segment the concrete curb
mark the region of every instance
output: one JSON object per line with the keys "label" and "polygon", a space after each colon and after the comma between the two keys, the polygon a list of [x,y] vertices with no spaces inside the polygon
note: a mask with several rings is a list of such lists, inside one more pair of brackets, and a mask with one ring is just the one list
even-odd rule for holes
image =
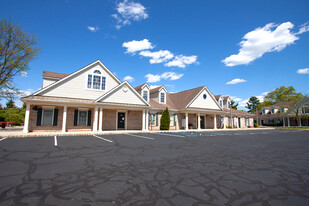
{"label": "concrete curb", "polygon": [[31,137],[35,137],[56,136],[75,136],[96,135],[103,135],[120,134],[141,133],[165,133],[186,132],[218,132],[222,131],[226,132],[231,131],[238,131],[259,130],[268,130],[277,129],[272,127],[268,127],[266,128],[250,128],[230,129],[206,129],[200,130],[194,129],[186,131],[184,130],[178,130],[158,131],[148,131],[134,130],[114,131],[93,132],[64,132],[66,133],[60,132],[41,132],[29,133],[25,134],[21,132],[23,131],[17,132],[0,132],[0,137],[3,138],[16,138]]}

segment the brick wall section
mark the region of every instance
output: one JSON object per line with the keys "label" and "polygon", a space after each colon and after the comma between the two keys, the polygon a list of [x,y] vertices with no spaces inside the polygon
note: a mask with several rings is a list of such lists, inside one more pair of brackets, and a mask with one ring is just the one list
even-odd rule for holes
{"label": "brick wall section", "polygon": [[214,128],[214,124],[213,115],[207,114],[206,117],[206,128],[209,129],[213,129]]}
{"label": "brick wall section", "polygon": [[[55,109],[58,109],[58,113],[57,126],[36,126],[37,120],[37,115],[38,111],[33,110],[34,106],[30,106],[29,126],[29,130],[30,132],[41,131],[60,131],[62,130],[63,108],[64,107],[55,107]],[[37,107],[40,108],[42,107]]]}
{"label": "brick wall section", "polygon": [[103,110],[103,122],[102,129],[105,130],[116,130],[116,110],[104,109]]}
{"label": "brick wall section", "polygon": [[196,114],[188,114],[188,120],[189,124],[192,124],[193,125],[193,129],[197,129],[197,118]]}
{"label": "brick wall section", "polygon": [[142,130],[142,115],[143,115],[142,111],[128,111],[127,114],[128,118],[127,116],[127,130]]}
{"label": "brick wall section", "polygon": [[[91,110],[91,126],[74,126],[74,112],[77,108],[72,107],[68,107],[67,110],[67,121],[66,125],[67,127],[67,131],[76,131],[74,130],[83,131],[92,131],[93,120],[94,116],[94,109],[88,109]],[[63,113],[61,112],[60,114],[62,118]]]}

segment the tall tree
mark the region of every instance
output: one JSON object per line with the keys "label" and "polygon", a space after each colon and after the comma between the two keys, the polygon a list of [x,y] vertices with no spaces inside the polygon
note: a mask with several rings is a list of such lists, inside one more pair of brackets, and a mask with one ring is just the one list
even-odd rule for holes
{"label": "tall tree", "polygon": [[232,99],[231,101],[231,108],[236,109],[237,111],[238,103],[236,104]]}
{"label": "tall tree", "polygon": [[4,97],[10,99],[15,95],[18,94],[18,89],[14,86],[13,81],[14,77],[18,75],[25,75],[27,70],[29,69],[29,62],[35,58],[38,54],[40,49],[38,46],[38,42],[35,36],[28,33],[24,31],[25,30],[18,25],[15,25],[10,21],[6,19],[2,19],[0,22],[0,98]]}
{"label": "tall tree", "polygon": [[247,108],[249,113],[251,113],[255,112],[257,107],[260,103],[259,99],[257,97],[253,96],[251,97],[250,98],[248,102],[247,101],[247,106],[244,106]]}
{"label": "tall tree", "polygon": [[301,99],[302,99],[303,95],[301,92],[297,93],[294,87],[292,86],[287,87],[283,86],[277,88],[273,91],[268,93],[264,98],[264,101],[268,101],[272,103],[272,104],[280,102],[297,101]]}
{"label": "tall tree", "polygon": [[11,99],[6,103],[6,109],[13,108],[17,108],[14,101]]}

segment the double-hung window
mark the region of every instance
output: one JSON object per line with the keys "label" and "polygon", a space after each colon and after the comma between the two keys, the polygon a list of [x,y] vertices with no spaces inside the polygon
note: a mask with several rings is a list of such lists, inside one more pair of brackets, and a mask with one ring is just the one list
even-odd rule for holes
{"label": "double-hung window", "polygon": [[160,102],[163,103],[165,102],[165,93],[161,92],[163,93],[160,93]]}
{"label": "double-hung window", "polygon": [[88,111],[86,110],[78,110],[78,116],[77,125],[81,126],[85,126],[87,125],[88,115]]}
{"label": "double-hung window", "polygon": [[148,91],[143,91],[143,97],[148,103]]}
{"label": "double-hung window", "polygon": [[54,113],[54,109],[42,109],[42,116],[41,125],[48,126],[54,125],[53,124],[53,119]]}
{"label": "double-hung window", "polygon": [[98,70],[96,70],[92,73],[94,74],[88,74],[87,84],[87,88],[89,89],[104,90],[105,90],[106,86],[106,77],[102,76],[100,71]]}

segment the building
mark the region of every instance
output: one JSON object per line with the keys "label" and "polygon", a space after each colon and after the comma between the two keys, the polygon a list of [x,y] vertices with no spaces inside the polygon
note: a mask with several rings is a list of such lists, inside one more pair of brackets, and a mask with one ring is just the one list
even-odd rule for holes
{"label": "building", "polygon": [[266,125],[271,124],[269,125],[284,126],[309,126],[308,117],[309,119],[309,98],[305,96],[302,100],[298,101],[281,102],[270,106],[264,107],[262,109],[258,110],[254,121],[257,122],[262,125]]}
{"label": "building", "polygon": [[152,89],[146,83],[134,88],[126,81],[122,82],[107,68],[99,61],[99,60],[82,68],[71,74],[66,74],[43,71],[43,87],[38,91],[21,99],[26,105],[26,110],[24,128],[23,133],[39,131],[88,131],[99,132],[109,130],[159,130],[162,111],[166,108],[170,110],[171,125],[170,130],[209,129],[226,128],[226,124],[236,128],[252,127],[254,115],[244,112],[231,109],[230,106],[231,101],[230,97],[214,96],[205,85],[197,88],[175,93],[169,93],[166,88],[162,86]]}

